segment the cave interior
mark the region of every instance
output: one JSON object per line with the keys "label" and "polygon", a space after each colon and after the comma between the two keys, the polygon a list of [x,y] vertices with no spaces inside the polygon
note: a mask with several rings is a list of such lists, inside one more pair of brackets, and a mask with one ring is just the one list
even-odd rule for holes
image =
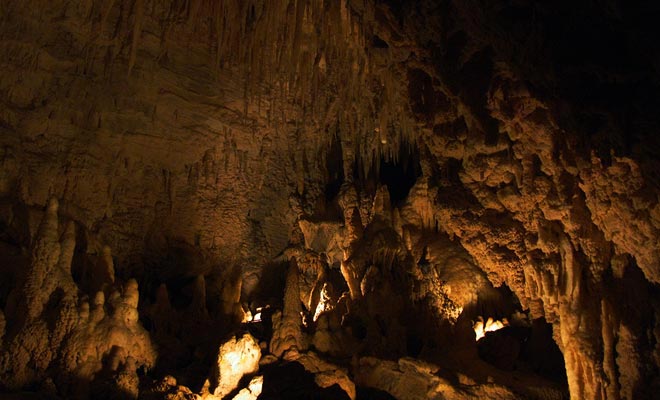
{"label": "cave interior", "polygon": [[660,43],[657,5],[615,0],[125,0],[3,0],[0,9],[0,397],[10,399],[252,400],[257,399],[563,399],[614,400],[653,399],[660,390]]}

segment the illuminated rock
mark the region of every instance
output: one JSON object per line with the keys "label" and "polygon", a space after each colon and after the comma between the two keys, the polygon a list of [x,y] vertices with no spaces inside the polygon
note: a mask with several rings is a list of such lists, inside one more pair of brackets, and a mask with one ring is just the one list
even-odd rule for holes
{"label": "illuminated rock", "polygon": [[211,374],[212,388],[212,394],[221,398],[236,390],[240,381],[244,376],[252,374],[258,371],[261,354],[261,350],[258,341],[251,335],[247,333],[239,338],[233,337],[222,345],[218,351],[217,362],[213,369]]}
{"label": "illuminated rock", "polygon": [[232,400],[256,400],[262,391],[263,381],[263,376],[257,376],[252,378],[247,388],[242,389]]}
{"label": "illuminated rock", "polygon": [[314,313],[313,320],[316,321],[322,313],[333,310],[334,306],[331,302],[331,296],[332,286],[329,282],[324,283],[320,294],[320,298]]}
{"label": "illuminated rock", "polygon": [[475,340],[479,340],[485,336],[486,332],[493,332],[502,328],[509,325],[507,319],[499,320],[494,320],[490,316],[485,323],[483,319],[480,315],[473,327],[476,336]]}

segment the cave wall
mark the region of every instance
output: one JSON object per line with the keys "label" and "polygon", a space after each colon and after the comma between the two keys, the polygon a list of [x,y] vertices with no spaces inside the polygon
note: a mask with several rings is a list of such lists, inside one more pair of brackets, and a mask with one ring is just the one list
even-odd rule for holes
{"label": "cave wall", "polygon": [[[544,5],[529,2],[263,1],[34,1],[8,1],[0,5],[0,103],[0,142],[3,148],[0,184],[5,226],[29,225],[20,207],[43,208],[51,197],[59,199],[59,212],[88,236],[87,252],[100,254],[104,245],[110,246],[118,273],[126,279],[154,272],[162,281],[178,275],[194,276],[241,264],[245,275],[255,273],[287,247],[299,219],[313,217],[344,221],[350,242],[371,219],[371,203],[378,193],[365,182],[383,161],[396,161],[404,147],[411,146],[418,152],[421,175],[407,199],[417,215],[403,220],[420,228],[434,226],[458,242],[493,285],[509,287],[533,317],[543,317],[554,326],[554,337],[564,355],[571,394],[574,398],[644,398],[657,388],[660,332],[657,294],[660,272],[657,118],[652,111],[658,104],[658,49],[649,42],[656,30],[643,11],[616,2]],[[332,216],[332,200],[324,197],[329,179],[342,174],[343,188],[357,191]],[[341,148],[341,173],[327,169],[333,140]],[[202,257],[189,263],[183,255],[164,267],[161,261],[172,257],[172,248]],[[27,248],[35,230],[20,244]]]}

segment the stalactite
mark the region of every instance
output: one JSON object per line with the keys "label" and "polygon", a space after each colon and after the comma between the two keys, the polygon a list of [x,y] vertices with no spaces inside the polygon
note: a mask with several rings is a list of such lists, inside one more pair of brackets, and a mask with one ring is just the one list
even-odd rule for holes
{"label": "stalactite", "polygon": [[[380,95],[377,126],[384,141],[395,149],[398,136],[409,138],[405,112],[397,112],[404,107],[395,104],[402,100],[393,96],[392,76],[387,73],[373,74],[366,45],[374,15],[356,18],[348,5],[342,2],[282,0],[268,2],[228,0],[192,0],[188,1],[172,1],[161,26],[161,56],[167,53],[168,37],[181,24],[191,25],[195,31],[208,27],[210,31],[213,66],[219,71],[235,67],[242,74],[244,107],[242,111],[245,117],[254,110],[260,112],[263,100],[281,110],[284,115],[299,115],[300,129],[326,132],[335,119],[343,114],[350,125],[339,134],[358,138],[353,142],[361,144],[364,172],[368,174],[374,160],[382,155],[389,158],[393,151],[384,147],[384,143],[372,143],[367,139],[374,131],[374,99]],[[144,15],[154,10],[153,4],[146,10],[144,0],[134,0],[131,15],[133,23],[129,31],[131,35],[128,57],[128,74],[139,62],[137,53]],[[129,23],[125,3],[112,0],[104,4],[101,11],[101,32],[105,32],[111,15],[120,7],[119,28]],[[313,143],[300,143],[305,152],[314,153],[330,143],[332,136],[315,134]],[[371,91],[369,80],[375,78],[385,90],[380,94]],[[272,111],[269,116],[269,124],[287,123],[285,116],[273,120]],[[197,21],[208,21],[208,25],[199,25]],[[378,145],[375,155],[370,149]],[[116,31],[115,36],[121,36],[121,31]]]}
{"label": "stalactite", "polygon": [[129,57],[128,68],[128,75],[130,75],[135,63],[140,37],[142,30],[143,17],[144,9],[143,0],[135,0],[133,14],[134,12],[134,20],[130,53]]}
{"label": "stalactite", "polygon": [[103,10],[101,17],[100,26],[100,32],[102,36],[105,31],[106,25],[106,24],[110,14],[114,6],[115,2],[115,0],[108,0],[106,6]]}
{"label": "stalactite", "polygon": [[217,3],[214,8],[215,12],[214,17],[214,25],[216,37],[215,48],[215,65],[216,69],[220,70],[222,59],[223,30],[223,26],[222,21],[223,16],[221,8]]}

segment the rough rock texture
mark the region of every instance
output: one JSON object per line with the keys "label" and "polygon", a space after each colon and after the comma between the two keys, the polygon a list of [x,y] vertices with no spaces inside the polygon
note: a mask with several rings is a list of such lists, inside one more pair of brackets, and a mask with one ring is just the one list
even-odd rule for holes
{"label": "rough rock texture", "polygon": [[145,390],[141,393],[141,396],[146,399],[156,399],[179,400],[190,400],[198,398],[189,388],[177,384],[176,378],[168,375],[158,382],[154,383],[149,389]]}
{"label": "rough rock texture", "polygon": [[337,366],[325,361],[320,358],[313,352],[308,352],[294,360],[303,365],[304,369],[313,374],[315,382],[320,388],[327,388],[337,384],[346,394],[351,400],[355,400],[356,396],[356,392],[355,385],[349,377],[347,371]]}
{"label": "rough rock texture", "polygon": [[270,352],[275,356],[280,357],[290,352],[289,357],[295,357],[298,352],[306,349],[307,345],[302,333],[302,310],[300,298],[298,265],[294,258],[289,263],[287,271],[286,283],[283,302],[283,311],[276,314],[273,318],[273,336],[270,343]]}
{"label": "rough rock texture", "polygon": [[251,379],[249,384],[247,388],[242,389],[234,398],[234,400],[256,400],[261,393],[263,384],[263,376],[258,376]]}
{"label": "rough rock texture", "polygon": [[81,295],[71,275],[71,265],[76,242],[75,225],[71,222],[66,223],[62,233],[60,227],[57,200],[50,200],[34,240],[26,270],[17,271],[16,286],[8,295],[5,311],[10,318],[0,354],[1,378],[3,386],[14,390],[33,385],[45,385],[51,379],[56,379],[57,387],[48,388],[74,398],[86,398],[109,380],[115,391],[137,399],[138,393],[137,368],[150,368],[155,362],[156,355],[149,335],[138,322],[138,286],[135,280],[130,280],[122,287],[107,287],[109,298],[101,291],[97,292],[92,301]]}
{"label": "rough rock texture", "polygon": [[258,341],[252,336],[246,333],[239,339],[233,338],[222,345],[219,350],[216,362],[217,366],[214,370],[212,378],[212,394],[222,399],[223,398],[238,388],[239,383],[244,376],[256,373],[259,368],[259,363],[261,356],[261,351]]}
{"label": "rough rock texture", "polygon": [[398,399],[405,400],[438,399],[479,399],[483,398],[496,399],[515,399],[518,397],[505,387],[490,384],[478,385],[467,385],[462,388],[436,375],[439,367],[426,363],[409,359],[401,359],[397,362],[381,360],[366,357],[359,360],[360,366],[356,379],[359,384],[386,391]]}
{"label": "rough rock texture", "polygon": [[[244,0],[11,0],[0,3],[0,390],[30,389],[83,398],[110,386],[133,397],[137,394],[138,373],[158,361],[158,370],[206,371],[207,350],[242,319],[243,308],[267,304],[283,309],[273,335],[264,327],[263,336],[274,356],[304,351],[310,340],[321,352],[343,357],[355,353],[389,359],[418,355],[436,360],[448,355],[459,370],[476,354],[471,325],[476,316],[499,319],[517,311],[553,325],[552,336],[563,354],[570,397],[584,399],[649,398],[660,389],[660,203],[659,80],[656,10],[615,0],[552,3],[497,0],[352,1]],[[325,282],[331,282],[336,294],[316,327],[314,319]],[[190,331],[218,332],[218,337],[188,335]],[[389,364],[385,371],[405,372]],[[157,360],[152,341],[160,346]]]}

